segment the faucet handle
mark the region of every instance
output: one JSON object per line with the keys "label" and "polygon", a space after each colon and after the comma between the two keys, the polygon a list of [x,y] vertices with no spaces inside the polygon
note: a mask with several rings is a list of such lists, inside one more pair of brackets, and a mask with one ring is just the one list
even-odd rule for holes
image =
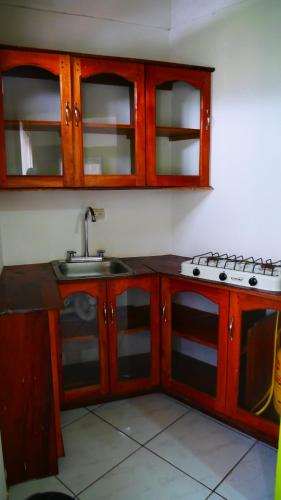
{"label": "faucet handle", "polygon": [[68,250],[66,253],[66,260],[67,262],[71,262],[72,258],[75,256],[76,252],[77,251]]}
{"label": "faucet handle", "polygon": [[104,249],[101,249],[97,250],[97,256],[103,258],[104,258],[104,255],[106,251]]}

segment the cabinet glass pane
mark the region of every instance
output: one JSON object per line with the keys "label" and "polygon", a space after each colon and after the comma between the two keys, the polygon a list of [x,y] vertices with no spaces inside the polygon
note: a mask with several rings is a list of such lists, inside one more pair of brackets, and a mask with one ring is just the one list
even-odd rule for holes
{"label": "cabinet glass pane", "polygon": [[124,381],[139,378],[149,377],[151,373],[151,343],[150,320],[150,294],[144,290],[139,288],[131,288],[116,297],[116,317],[118,348],[118,381]]}
{"label": "cabinet glass pane", "polygon": [[192,175],[199,175],[200,139],[200,90],[184,82],[178,81],[172,81],[159,85],[156,89],[156,165],[157,175],[177,175],[181,176]]}
{"label": "cabinet glass pane", "polygon": [[242,311],[240,357],[238,407],[247,410],[253,414],[258,414],[262,417],[271,421],[279,423],[281,410],[281,385],[276,382],[277,378],[281,383],[280,363],[281,359],[280,342],[280,338],[281,318],[275,310],[263,309],[247,311]]}
{"label": "cabinet glass pane", "polygon": [[173,379],[186,385],[215,397],[216,397],[218,352],[218,322],[219,306],[205,297],[197,293],[191,292],[178,292],[173,294],[172,299],[172,377]]}
{"label": "cabinet glass pane", "polygon": [[110,74],[100,74],[82,80],[81,84],[82,100],[82,113],[84,160],[84,175],[130,175],[135,173],[135,139],[134,116],[134,84],[116,75]]}
{"label": "cabinet glass pane", "polygon": [[99,351],[98,314],[98,302],[97,298],[83,292],[78,292],[68,296],[64,300],[64,307],[60,313],[62,345],[63,381],[65,389],[77,388],[87,386],[99,384],[100,380]]}
{"label": "cabinet glass pane", "polygon": [[61,120],[60,99],[60,78],[40,68],[23,66],[3,73],[2,72],[5,138],[7,171],[7,175],[32,176],[62,176]]}

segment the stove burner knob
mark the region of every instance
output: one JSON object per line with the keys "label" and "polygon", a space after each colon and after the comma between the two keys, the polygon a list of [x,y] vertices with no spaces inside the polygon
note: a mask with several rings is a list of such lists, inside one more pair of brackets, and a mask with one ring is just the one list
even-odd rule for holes
{"label": "stove burner knob", "polygon": [[194,268],[193,271],[193,275],[195,276],[199,276],[200,274],[200,270],[198,268]]}
{"label": "stove burner knob", "polygon": [[249,280],[249,285],[252,286],[256,286],[258,282],[256,278],[255,277],[251,277]]}
{"label": "stove burner knob", "polygon": [[219,278],[221,281],[225,281],[227,278],[227,276],[225,272],[222,272],[219,274]]}

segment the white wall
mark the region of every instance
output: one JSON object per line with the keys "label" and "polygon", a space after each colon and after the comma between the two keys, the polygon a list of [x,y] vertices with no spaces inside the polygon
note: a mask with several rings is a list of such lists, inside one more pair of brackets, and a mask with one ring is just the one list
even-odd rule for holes
{"label": "white wall", "polygon": [[[40,262],[63,257],[66,249],[73,249],[80,252],[81,247],[82,215],[88,205],[106,209],[106,221],[90,225],[90,249],[105,248],[108,255],[125,256],[164,253],[170,252],[171,242],[171,196],[170,192],[142,191],[46,191],[0,192],[0,223],[2,234],[3,258],[5,265],[32,262]],[[169,0],[146,0],[140,3],[135,1],[123,0],[104,2],[100,0],[78,2],[81,15],[77,15],[77,2],[66,2],[43,0],[36,2],[31,0],[14,2],[10,0],[10,6],[0,4],[0,43],[61,50],[147,58],[164,59],[168,57],[169,39]],[[24,8],[13,6],[12,3],[21,4]],[[107,19],[114,16],[120,19],[114,20]],[[46,11],[48,4],[53,11]],[[96,19],[95,14],[105,18]],[[28,9],[31,4],[36,9]],[[124,9],[116,8],[122,4]]]}
{"label": "white wall", "polygon": [[[190,0],[174,0],[172,18],[176,23],[171,32],[171,58],[179,62],[210,66],[214,66],[212,98],[211,181],[214,191],[174,192],[172,199],[173,252],[184,255],[190,255],[213,250],[277,259],[281,258],[280,203],[281,170],[280,133],[281,99],[281,70],[280,57],[281,35],[281,0],[247,0],[207,14],[203,9],[197,18],[193,17],[192,24],[185,19],[184,12],[189,13]],[[216,0],[214,4],[233,3]],[[207,3],[200,1],[203,6]]]}

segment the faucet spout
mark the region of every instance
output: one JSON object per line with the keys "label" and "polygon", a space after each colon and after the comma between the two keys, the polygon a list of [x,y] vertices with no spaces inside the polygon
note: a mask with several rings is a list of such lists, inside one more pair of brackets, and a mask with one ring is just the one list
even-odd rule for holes
{"label": "faucet spout", "polygon": [[96,222],[96,218],[93,207],[88,206],[90,207],[87,207],[84,218],[84,234],[85,238],[84,245],[84,257],[89,257],[88,240],[88,222],[89,216],[91,216],[91,220],[92,222]]}

